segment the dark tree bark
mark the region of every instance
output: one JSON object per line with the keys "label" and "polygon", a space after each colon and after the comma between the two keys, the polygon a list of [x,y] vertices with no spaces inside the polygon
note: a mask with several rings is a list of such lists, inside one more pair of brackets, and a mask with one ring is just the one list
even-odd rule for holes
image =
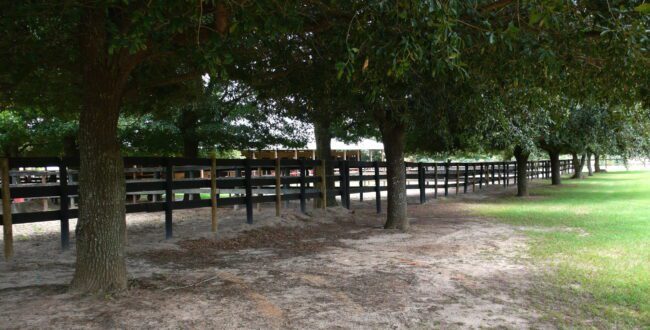
{"label": "dark tree bark", "polygon": [[400,123],[396,123],[390,120],[386,120],[382,125],[381,133],[386,155],[387,167],[387,185],[388,190],[387,213],[387,219],[384,228],[389,229],[393,229],[408,230],[409,226],[407,215],[406,184],[406,178],[404,157],[405,139],[406,135],[404,125]]}
{"label": "dark tree bark", "polygon": [[63,153],[65,157],[79,157],[79,147],[77,143],[77,136],[73,135],[65,135],[63,138]]}
{"label": "dark tree bark", "polygon": [[587,153],[586,163],[587,165],[588,172],[588,176],[593,176],[593,172],[591,162],[591,153]]}
{"label": "dark tree bark", "polygon": [[5,148],[7,149],[3,151],[3,153],[5,156],[6,157],[19,157],[20,155],[20,150],[19,146],[15,145],[12,145]]}
{"label": "dark tree bark", "polygon": [[[188,158],[198,158],[199,148],[199,141],[196,130],[196,127],[198,123],[198,116],[192,107],[185,109],[181,114],[180,123],[179,127],[182,135],[183,145],[183,157]],[[195,178],[200,176],[200,171],[194,171],[190,170],[185,172],[185,178]],[[184,201],[200,199],[200,194],[184,194]]]}
{"label": "dark tree bark", "polygon": [[514,150],[514,155],[516,159],[517,165],[517,187],[518,189],[517,196],[522,197],[528,196],[527,173],[527,165],[530,153],[524,150],[520,146],[516,146]]}
{"label": "dark tree bark", "polygon": [[581,178],[580,177],[580,161],[578,156],[577,153],[572,153],[572,162],[574,173],[571,177],[573,179]]}
{"label": "dark tree bark", "polygon": [[127,289],[125,257],[126,229],[125,216],[125,181],[123,163],[117,138],[117,123],[119,115],[119,93],[114,86],[101,86],[107,82],[99,78],[95,86],[89,86],[84,100],[85,106],[81,114],[79,132],[80,152],[79,191],[81,197],[79,201],[79,219],[76,229],[77,263],[71,288],[87,292],[116,291]]}
{"label": "dark tree bark", "polygon": [[594,172],[598,173],[602,172],[602,170],[600,166],[600,155],[598,154],[594,154]]}
{"label": "dark tree bark", "polygon": [[[316,158],[320,160],[326,160],[328,161],[333,160],[331,146],[332,135],[330,125],[328,120],[315,120],[314,123],[315,138],[316,144]],[[327,206],[337,206],[335,184],[334,180],[327,180]],[[328,177],[334,175],[334,170],[333,166],[326,166],[326,173]],[[318,199],[315,199],[316,203],[316,207],[321,207],[322,200]]]}
{"label": "dark tree bark", "polygon": [[198,155],[199,141],[195,139],[191,138],[185,138],[184,136],[183,143],[183,157],[188,158],[198,158]]}
{"label": "dark tree bark", "polygon": [[572,153],[572,160],[574,168],[574,173],[572,177],[570,178],[575,179],[579,179],[583,178],[582,172],[584,167],[586,157],[583,153],[580,159],[577,154],[578,153]]}
{"label": "dark tree bark", "polygon": [[117,138],[117,126],[123,92],[131,72],[137,64],[138,56],[125,50],[109,56],[106,28],[107,26],[105,10],[88,7],[82,15],[80,27],[80,40],[82,72],[82,108],[79,125],[79,148],[80,162],[79,185],[79,215],[76,230],[76,267],[70,289],[85,292],[111,292],[125,290],[127,286],[125,255],[126,233],[125,210],[125,181],[123,160],[120,153],[120,145]]}
{"label": "dark tree bark", "polygon": [[551,177],[552,185],[561,185],[561,180],[560,161],[559,157],[560,155],[559,151],[556,150],[552,150],[548,152],[551,164]]}

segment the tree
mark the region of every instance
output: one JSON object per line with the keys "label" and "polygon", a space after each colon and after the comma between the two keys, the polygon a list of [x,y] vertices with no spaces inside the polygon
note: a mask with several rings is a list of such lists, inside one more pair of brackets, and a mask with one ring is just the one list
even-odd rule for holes
{"label": "tree", "polygon": [[0,110],[0,149],[3,155],[10,157],[28,156],[32,155],[63,156],[72,156],[76,155],[76,135],[78,124],[76,120],[68,118],[63,118],[56,116],[48,116],[38,109],[16,109],[9,107],[10,108]]}
{"label": "tree", "polygon": [[[68,2],[53,6],[50,2],[3,2],[0,29],[10,37],[2,40],[3,77],[7,77],[8,95],[16,103],[32,104],[38,101],[55,105],[63,111],[79,111],[79,140],[80,167],[79,184],[80,202],[77,229],[77,261],[71,289],[88,292],[126,290],[125,240],[124,175],[117,128],[121,110],[126,103],[135,102],[150,94],[154,88],[200,77],[207,72],[223,74],[237,47],[245,48],[244,41],[264,34],[266,27],[276,26],[283,17],[267,14],[273,11],[262,2],[230,7],[223,3],[207,3],[175,2],[167,3],[104,1],[90,3]],[[41,98],[35,100],[26,97],[40,89]],[[283,13],[291,13],[288,3]],[[46,76],[51,84],[41,83]]]}
{"label": "tree", "polygon": [[4,157],[15,157],[24,151],[29,137],[29,129],[27,125],[27,121],[25,118],[21,118],[21,114],[14,111],[5,111],[0,111],[0,151]]}
{"label": "tree", "polygon": [[[506,84],[498,84],[504,88],[517,83],[517,77],[525,73],[526,88],[547,87],[568,68],[581,69],[585,66],[604,66],[626,56],[630,64],[623,69],[614,65],[606,66],[613,71],[611,75],[600,75],[599,82],[640,70],[632,63],[644,62],[642,52],[644,41],[634,44],[623,42],[618,38],[622,35],[641,37],[646,18],[633,11],[635,3],[621,5],[616,10],[618,16],[611,16],[611,9],[580,2],[516,1],[485,1],[475,2],[453,1],[438,3],[408,1],[395,4],[377,3],[360,3],[354,7],[355,18],[351,21],[346,37],[350,56],[339,65],[345,76],[359,86],[369,103],[365,108],[369,116],[375,118],[385,144],[388,162],[389,192],[387,228],[407,229],[403,160],[406,127],[413,124],[413,114],[420,110],[434,115],[441,108],[427,109],[416,105],[426,104],[417,98],[440,89],[448,81],[464,80],[468,77],[494,77],[494,63],[514,64],[518,68],[533,68],[527,71],[515,70]],[[602,33],[612,34],[605,37],[598,37]]]}
{"label": "tree", "polygon": [[[337,60],[347,51],[344,41],[340,36],[345,34],[351,15],[344,13],[345,6],[332,8],[341,11],[331,16],[330,11],[314,9],[314,19],[329,22],[324,27],[314,30],[301,30],[293,31],[272,42],[260,46],[268,56],[252,65],[250,71],[241,79],[255,88],[263,99],[275,108],[275,112],[312,124],[314,128],[314,139],[316,143],[316,158],[326,160],[332,160],[331,139],[336,138],[346,141],[353,141],[363,137],[376,136],[377,132],[368,119],[362,116],[358,108],[363,106],[363,99],[355,90],[354,86],[339,78],[340,74],[336,66]],[[334,181],[328,180],[327,205],[336,205]],[[334,166],[326,166],[327,175],[331,176],[334,172]]]}
{"label": "tree", "polygon": [[222,82],[211,78],[207,82],[197,83],[193,81],[188,83],[191,87],[184,87],[181,96],[176,95],[170,96],[171,100],[159,100],[153,104],[140,105],[130,110],[120,118],[120,135],[125,150],[134,155],[179,155],[189,158],[204,157],[216,150],[226,151],[231,150],[258,149],[271,145],[282,145],[292,147],[304,145],[307,138],[304,125],[285,116],[275,108],[270,109],[264,100],[259,100],[256,92],[238,82]]}
{"label": "tree", "polygon": [[[517,196],[523,197],[528,196],[527,169],[530,155],[537,151],[536,142],[548,126],[549,115],[544,106],[545,93],[540,89],[522,88],[501,94],[494,95],[494,99],[486,103],[490,110],[482,130],[475,131],[485,137],[491,149],[504,150],[515,157],[517,165]],[[486,94],[484,99],[489,100]]]}

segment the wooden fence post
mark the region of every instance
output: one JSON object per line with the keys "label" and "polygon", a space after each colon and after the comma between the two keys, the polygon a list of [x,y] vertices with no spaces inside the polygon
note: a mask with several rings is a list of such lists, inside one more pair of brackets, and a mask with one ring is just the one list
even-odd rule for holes
{"label": "wooden fence post", "polygon": [[444,190],[444,192],[445,197],[448,196],[449,180],[449,173],[450,165],[449,167],[450,162],[449,159],[445,164],[444,166],[445,170]]}
{"label": "wooden fence post", "polygon": [[328,208],[327,207],[327,177],[326,164],[326,160],[324,159],[322,160],[321,161],[321,190],[322,198],[321,196],[322,201],[321,206],[324,209]]}
{"label": "wooden fence post", "polygon": [[507,176],[508,186],[512,185],[511,184],[511,180],[510,173],[512,172],[511,167],[512,163],[511,162],[507,162]]}
{"label": "wooden fence post", "polygon": [[[161,201],[162,199],[162,194],[158,195],[159,194],[154,194],[151,196],[151,200],[154,202],[155,202],[159,201],[159,197]],[[156,170],[153,175],[154,175],[154,179],[160,179],[160,170]]]}
{"label": "wooden fence post", "polygon": [[468,170],[468,163],[464,163],[464,174],[463,191],[465,193],[467,193],[468,187]]}
{"label": "wooden fence post", "polygon": [[338,161],[339,175],[339,189],[340,199],[343,206],[347,208],[346,204],[345,206],[346,201],[345,194],[345,181],[346,183],[345,174],[345,161],[340,160]]}
{"label": "wooden fence post", "polygon": [[281,162],[280,158],[276,158],[275,167],[275,192],[276,196],[275,207],[275,211],[276,217],[279,217],[281,213],[281,198],[282,200],[281,193],[281,175],[282,177],[281,168]]}
{"label": "wooden fence post", "polygon": [[[510,173],[514,173],[511,168],[512,168],[512,163],[510,162],[508,162],[507,170],[508,176],[508,186],[512,185],[510,175]],[[515,175],[516,177],[516,174]]]}
{"label": "wooden fence post", "polygon": [[2,199],[3,221],[4,256],[7,261],[11,259],[13,255],[13,243],[12,218],[11,201],[9,179],[10,181],[8,159],[3,157],[0,161],[1,162],[0,167],[2,174]]}
{"label": "wooden fence post", "polygon": [[[43,211],[47,211],[49,206],[48,200],[49,199],[46,198],[42,199],[42,209]],[[46,184],[47,182],[47,172],[46,170],[46,175],[41,178],[41,182],[42,184]]]}
{"label": "wooden fence post", "polygon": [[217,184],[216,186],[217,180],[216,159],[216,155],[212,153],[211,158],[211,232],[216,233],[218,228],[217,207]]}
{"label": "wooden fence post", "polygon": [[306,169],[305,166],[305,160],[301,158],[300,163],[300,194],[300,208],[302,213],[306,212],[305,182]]}
{"label": "wooden fence post", "polygon": [[511,167],[511,163],[509,162],[508,161],[506,166],[507,180],[507,185],[510,186],[511,184],[510,179]]}
{"label": "wooden fence post", "polygon": [[168,239],[172,237],[172,229],[173,203],[175,199],[173,191],[173,167],[171,158],[167,157],[166,160],[166,172],[165,174],[166,178],[165,195],[166,193],[165,212],[165,237]]}
{"label": "wooden fence post", "polygon": [[459,190],[460,170],[460,166],[457,162],[456,167],[455,190],[455,194],[457,195],[459,194]]}
{"label": "wooden fence post", "polygon": [[502,172],[503,184],[504,188],[507,188],[508,184],[508,176],[506,164],[507,164],[506,162],[502,162]]}
{"label": "wooden fence post", "polygon": [[[240,168],[236,167],[234,170],[235,176],[237,178],[241,178],[242,176],[242,172]],[[233,207],[234,210],[238,210],[239,209],[239,205],[238,204],[234,204]],[[236,197],[241,197],[241,194],[235,194]]]}
{"label": "wooden fence post", "polygon": [[516,161],[514,164],[514,185],[517,185],[518,179],[518,165]]}
{"label": "wooden fence post", "polygon": [[[288,167],[284,170],[284,176],[290,177],[291,175],[291,169],[292,168]],[[283,186],[283,188],[287,191],[291,188],[291,184],[289,183],[284,183]],[[284,202],[284,206],[285,208],[289,208],[290,204],[290,199],[285,199]]]}
{"label": "wooden fence post", "polygon": [[496,172],[494,166],[496,164],[492,163],[492,174],[490,176],[492,180],[491,184],[493,185],[496,183],[494,183],[496,179]]}
{"label": "wooden fence post", "polygon": [[345,162],[345,194],[346,202],[345,204],[347,209],[351,209],[350,194],[350,171],[349,162],[347,159]]}
{"label": "wooden fence post", "polygon": [[426,201],[425,180],[425,169],[421,162],[419,162],[417,166],[418,170],[418,183],[420,198],[420,204],[424,204]]}
{"label": "wooden fence post", "polygon": [[472,163],[472,192],[475,192],[476,190],[476,164],[474,163]]}
{"label": "wooden fence post", "polygon": [[481,162],[479,172],[479,190],[482,189],[483,184],[484,166]]}
{"label": "wooden fence post", "polygon": [[252,197],[253,199],[252,192],[252,172],[249,159],[244,159],[245,164],[244,168],[245,176],[245,194],[246,214],[247,224],[253,224],[253,208]]}
{"label": "wooden fence post", "polygon": [[359,173],[359,180],[360,196],[360,200],[362,203],[364,198],[363,183],[363,167],[361,166],[360,165],[358,169]]}
{"label": "wooden fence post", "polygon": [[435,185],[434,194],[434,199],[437,199],[438,193],[438,167],[437,163],[434,163],[434,187]]}
{"label": "wooden fence post", "polygon": [[527,168],[528,176],[532,182],[533,179],[534,181],[534,169],[532,161],[529,161],[527,164]]}
{"label": "wooden fence post", "polygon": [[373,161],[374,173],[374,179],[375,183],[374,187],[375,192],[376,208],[377,213],[381,213],[381,183],[379,173],[380,175],[379,168],[379,162],[377,161]]}
{"label": "wooden fence post", "polygon": [[[261,178],[263,176],[261,167],[258,167],[256,172],[256,176],[259,178]],[[257,202],[259,203],[256,203],[256,208],[257,212],[260,212],[261,210],[261,203]],[[260,186],[256,186],[259,192],[262,187]],[[263,196],[263,194],[258,194],[255,196]]]}
{"label": "wooden fence post", "polygon": [[60,217],[61,245],[63,250],[67,250],[69,247],[69,206],[68,183],[68,177],[67,166],[64,158],[61,158],[59,166],[60,186]]}

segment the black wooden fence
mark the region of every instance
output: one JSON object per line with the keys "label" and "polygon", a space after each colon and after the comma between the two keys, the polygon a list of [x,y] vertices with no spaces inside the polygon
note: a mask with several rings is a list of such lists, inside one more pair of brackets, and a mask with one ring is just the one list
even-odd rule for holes
{"label": "black wooden fence", "polygon": [[[207,207],[245,205],[247,223],[253,223],[254,203],[275,203],[278,214],[283,202],[295,200],[300,201],[300,209],[305,213],[307,200],[322,199],[324,182],[333,180],[336,194],[344,207],[351,208],[351,196],[358,195],[361,201],[367,193],[373,195],[377,212],[381,212],[381,192],[386,190],[386,162],[372,162],[335,160],[324,162],[317,160],[271,159],[216,159],[213,164],[213,159],[161,158],[124,157],[127,196],[126,213],[165,211],[165,233],[167,238],[172,236],[173,210]],[[58,158],[9,158],[9,195],[11,200],[30,199],[50,200],[58,205],[58,209],[33,212],[13,212],[11,216],[12,224],[20,224],[47,221],[59,221],[61,225],[61,242],[64,249],[69,245],[69,220],[78,217],[78,209],[70,203],[79,197],[76,175],[79,164],[78,159]],[[428,189],[433,191],[433,196],[465,193],[491,185],[509,186],[516,183],[517,164],[513,162],[465,162],[421,163],[406,162],[406,190],[418,190],[420,203],[426,202]],[[527,162],[527,178],[551,178],[550,161],[542,160]],[[568,160],[560,160],[561,173],[572,171],[572,163]],[[333,169],[334,175],[322,178],[322,165]],[[212,169],[216,173],[215,188],[212,184]],[[187,197],[178,201],[177,194],[182,194]],[[213,194],[216,198],[213,206]]]}

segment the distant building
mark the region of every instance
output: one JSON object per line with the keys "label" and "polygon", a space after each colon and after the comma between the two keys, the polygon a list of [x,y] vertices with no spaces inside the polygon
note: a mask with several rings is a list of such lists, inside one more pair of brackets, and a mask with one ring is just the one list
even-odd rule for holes
{"label": "distant building", "polygon": [[[334,139],[331,144],[332,156],[337,159],[346,160],[384,160],[384,148],[383,144],[371,139],[364,139],[356,143],[348,144]],[[316,159],[316,146],[315,142],[310,142],[306,148],[298,149],[290,149],[282,147],[259,150],[246,150],[241,152],[244,157],[251,159],[273,159],[277,158],[294,159]]]}

